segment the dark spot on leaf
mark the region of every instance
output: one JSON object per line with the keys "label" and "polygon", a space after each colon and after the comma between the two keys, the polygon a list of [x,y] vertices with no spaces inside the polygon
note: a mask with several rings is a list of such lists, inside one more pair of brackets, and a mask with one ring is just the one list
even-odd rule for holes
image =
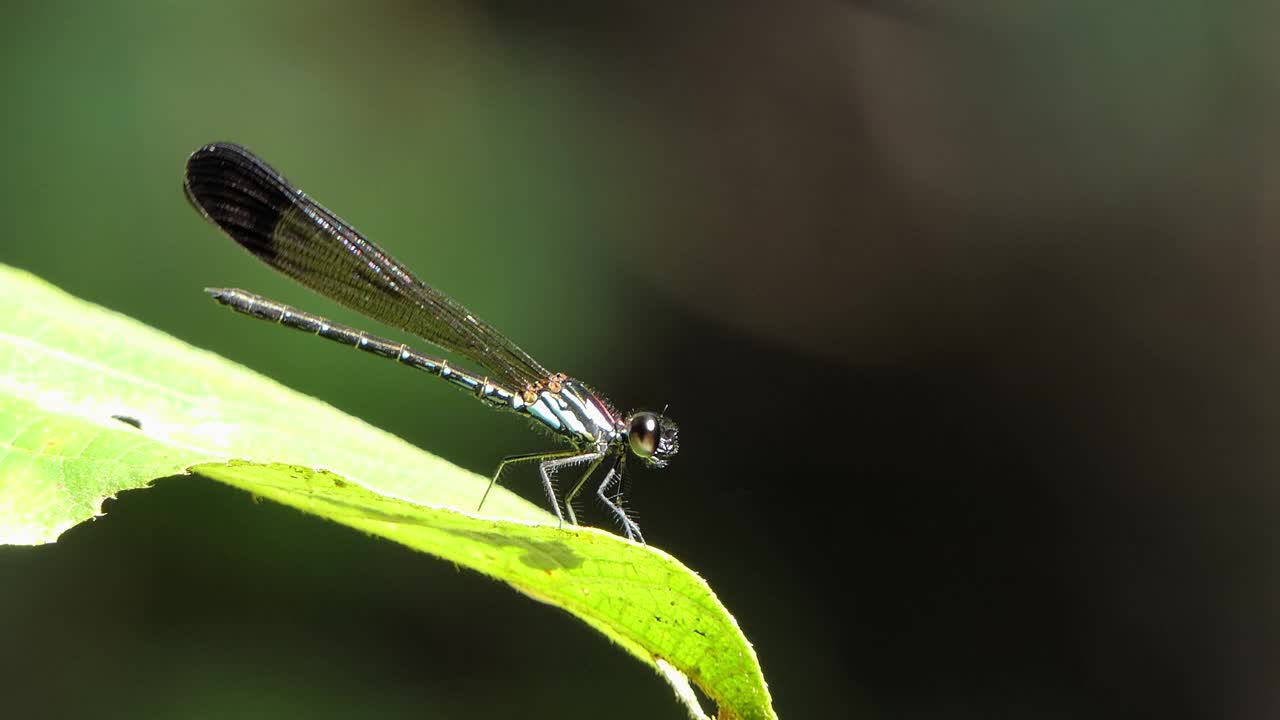
{"label": "dark spot on leaf", "polygon": [[142,424],[140,420],[134,417],[126,415],[118,414],[110,416],[120,422],[131,426],[139,430],[142,428]]}
{"label": "dark spot on leaf", "polygon": [[533,541],[517,540],[499,531],[486,531],[456,528],[441,528],[446,532],[494,546],[521,546],[525,551],[520,558],[520,562],[533,569],[548,572],[574,569],[583,565],[583,559],[569,545],[556,541]]}

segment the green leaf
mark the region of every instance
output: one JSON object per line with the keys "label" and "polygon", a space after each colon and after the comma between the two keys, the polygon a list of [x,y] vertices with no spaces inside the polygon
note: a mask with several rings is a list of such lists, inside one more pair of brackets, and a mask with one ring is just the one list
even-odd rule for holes
{"label": "green leaf", "polygon": [[193,472],[313,514],[409,546],[502,580],[531,597],[571,613],[656,670],[674,689],[693,717],[703,717],[686,676],[718,704],[721,718],[776,718],[753,648],[704,581],[669,555],[594,528],[558,528],[552,515],[498,486],[489,497],[483,517],[471,512],[488,482],[320,402],[111,311],[80,301],[28,274],[0,265],[0,454],[0,544],[50,543],[68,528],[102,514],[103,500],[167,476]]}

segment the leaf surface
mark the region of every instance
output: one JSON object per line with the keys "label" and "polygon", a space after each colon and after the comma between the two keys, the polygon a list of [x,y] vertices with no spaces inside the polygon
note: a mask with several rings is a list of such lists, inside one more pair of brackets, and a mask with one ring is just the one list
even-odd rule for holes
{"label": "leaf surface", "polygon": [[666,553],[593,528],[558,528],[552,515],[499,486],[487,499],[484,516],[471,513],[489,481],[415,448],[396,437],[213,354],[198,349],[111,311],[80,301],[23,272],[0,265],[0,544],[50,543],[71,526],[102,515],[102,501],[164,477],[193,472],[298,509],[420,550],[504,581],[529,596],[569,612],[660,672],[695,718],[703,716],[685,679],[686,675],[718,704],[721,718],[775,718],[756,655],[734,620],[702,579]]}

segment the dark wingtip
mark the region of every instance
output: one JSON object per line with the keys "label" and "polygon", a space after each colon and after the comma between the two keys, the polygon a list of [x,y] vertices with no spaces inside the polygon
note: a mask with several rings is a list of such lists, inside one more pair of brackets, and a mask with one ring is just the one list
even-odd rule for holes
{"label": "dark wingtip", "polygon": [[199,147],[187,160],[183,185],[186,196],[195,209],[246,248],[259,255],[270,253],[272,234],[282,213],[293,204],[295,192],[282,176],[247,149],[234,143],[218,142]]}
{"label": "dark wingtip", "polygon": [[183,185],[185,194],[195,209],[208,216],[204,202],[208,198],[206,191],[217,178],[232,175],[235,168],[245,167],[261,161],[244,147],[233,143],[215,142],[201,147],[192,153],[186,162]]}

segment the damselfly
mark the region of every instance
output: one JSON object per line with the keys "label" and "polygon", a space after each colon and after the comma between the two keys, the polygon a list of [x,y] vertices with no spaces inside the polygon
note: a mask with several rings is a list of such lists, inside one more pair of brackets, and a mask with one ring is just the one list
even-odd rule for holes
{"label": "damselfly", "polygon": [[[486,374],[473,374],[394,342],[239,289],[213,288],[206,290],[219,302],[239,312],[323,337],[440,376],[491,406],[507,408],[547,427],[569,444],[567,449],[507,457],[499,463],[479,506],[507,467],[516,463],[537,462],[544,488],[559,520],[577,524],[573,502],[590,477],[605,468],[596,494],[617,520],[628,538],[644,542],[638,526],[628,515],[621,496],[628,452],[650,467],[663,467],[678,450],[677,426],[662,413],[641,410],[624,415],[586,384],[562,373],[551,372],[465,307],[426,283],[330,211],[318,204],[244,147],[219,142],[198,149],[188,160],[183,188],[194,207],[244,248],[273,268],[326,297],[368,317],[407,332],[480,364]],[[555,492],[554,477],[558,470],[583,465],[587,468],[565,496],[563,514]]]}

